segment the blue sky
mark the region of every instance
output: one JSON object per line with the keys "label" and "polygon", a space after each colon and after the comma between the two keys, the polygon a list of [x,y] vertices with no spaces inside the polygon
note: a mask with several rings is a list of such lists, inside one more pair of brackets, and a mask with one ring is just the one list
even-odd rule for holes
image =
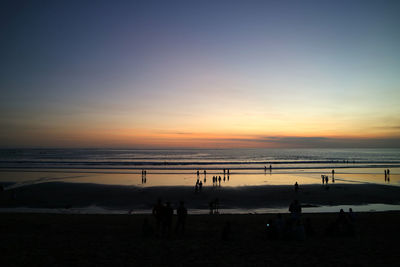
{"label": "blue sky", "polygon": [[[0,146],[103,146],[160,147],[181,146],[200,147],[205,146],[242,147],[260,145],[258,141],[271,137],[283,140],[332,140],[347,147],[353,143],[365,146],[380,146],[383,139],[385,147],[399,146],[400,52],[400,3],[396,1],[4,1],[1,5],[0,84],[2,91],[0,102],[1,119]],[[276,146],[276,142],[261,142],[263,146]],[[307,147],[307,141],[297,145]],[[295,142],[287,142],[291,146],[296,146]]]}

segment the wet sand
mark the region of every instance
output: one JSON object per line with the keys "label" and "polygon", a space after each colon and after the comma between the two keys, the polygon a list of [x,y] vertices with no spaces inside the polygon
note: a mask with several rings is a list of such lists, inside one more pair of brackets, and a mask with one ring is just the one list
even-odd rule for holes
{"label": "wet sand", "polygon": [[[398,248],[400,217],[400,212],[356,213],[356,237],[329,237],[324,234],[326,226],[335,220],[336,214],[303,214],[303,219],[310,218],[314,226],[315,235],[304,240],[285,240],[271,241],[266,238],[265,227],[267,221],[276,215],[190,215],[187,220],[186,234],[182,237],[172,234],[169,238],[143,237],[141,231],[144,218],[148,218],[151,224],[155,224],[151,215],[86,215],[34,214],[0,214],[0,249],[2,253],[2,266],[398,266]],[[232,230],[228,241],[221,240],[222,229],[227,220],[231,223]]]}
{"label": "wet sand", "polygon": [[185,201],[190,209],[208,209],[210,201],[218,197],[221,209],[246,209],[269,208],[287,208],[292,200],[297,199],[304,205],[314,206],[329,205],[356,205],[374,203],[392,204],[396,205],[400,204],[400,187],[396,186],[372,184],[331,184],[328,189],[324,186],[316,184],[301,185],[298,193],[294,193],[294,187],[285,185],[251,186],[233,187],[225,186],[205,187],[201,192],[195,193],[194,187],[182,186],[172,186],[150,187],[92,184],[78,183],[48,182],[21,187],[5,191],[1,195],[0,207],[5,208],[24,207],[39,208],[62,209],[66,208],[71,209],[80,207],[97,206],[113,209],[140,211],[150,211],[158,197],[175,205],[181,200]]}

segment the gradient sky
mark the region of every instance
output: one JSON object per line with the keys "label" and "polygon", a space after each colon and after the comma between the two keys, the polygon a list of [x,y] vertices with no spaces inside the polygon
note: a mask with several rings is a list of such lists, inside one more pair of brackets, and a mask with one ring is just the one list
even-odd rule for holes
{"label": "gradient sky", "polygon": [[400,1],[144,1],[17,1],[0,2],[0,89],[0,147],[216,147],[400,147]]}

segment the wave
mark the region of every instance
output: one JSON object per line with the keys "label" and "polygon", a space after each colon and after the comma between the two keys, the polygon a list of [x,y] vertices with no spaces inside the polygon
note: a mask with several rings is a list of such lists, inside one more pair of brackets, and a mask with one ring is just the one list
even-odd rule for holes
{"label": "wave", "polygon": [[86,165],[90,166],[97,165],[123,166],[150,165],[158,166],[163,165],[257,165],[261,164],[268,165],[277,165],[288,164],[292,165],[301,164],[369,164],[400,164],[400,161],[396,160],[386,161],[360,161],[328,160],[318,160],[296,161],[52,161],[30,160],[18,160],[14,161],[10,160],[2,160],[0,164],[23,164],[56,165],[64,164],[67,165]]}

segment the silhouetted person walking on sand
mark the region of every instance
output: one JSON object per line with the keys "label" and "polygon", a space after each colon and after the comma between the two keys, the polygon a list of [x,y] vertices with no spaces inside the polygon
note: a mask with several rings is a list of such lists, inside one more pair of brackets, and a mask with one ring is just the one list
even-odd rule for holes
{"label": "silhouetted person walking on sand", "polygon": [[159,198],[157,202],[154,206],[152,212],[152,213],[156,220],[156,228],[157,234],[159,234],[163,218],[164,209],[164,205],[162,203],[161,199]]}
{"label": "silhouetted person walking on sand", "polygon": [[168,236],[170,235],[172,223],[173,209],[170,205],[170,202],[167,202],[165,208],[164,207],[163,220],[163,234],[165,234],[165,232]]}
{"label": "silhouetted person walking on sand", "polygon": [[294,186],[295,193],[297,193],[299,189],[299,186],[297,180]]}
{"label": "silhouetted person walking on sand", "polygon": [[180,204],[177,210],[177,222],[175,230],[176,233],[181,233],[183,234],[185,230],[185,225],[187,214],[187,210],[184,205],[184,202],[182,201],[180,201]]}
{"label": "silhouetted person walking on sand", "polygon": [[300,218],[300,216],[302,209],[301,211],[301,206],[298,201],[299,200],[295,200],[290,204],[289,208],[289,212],[291,213],[293,219],[297,219],[296,220]]}

